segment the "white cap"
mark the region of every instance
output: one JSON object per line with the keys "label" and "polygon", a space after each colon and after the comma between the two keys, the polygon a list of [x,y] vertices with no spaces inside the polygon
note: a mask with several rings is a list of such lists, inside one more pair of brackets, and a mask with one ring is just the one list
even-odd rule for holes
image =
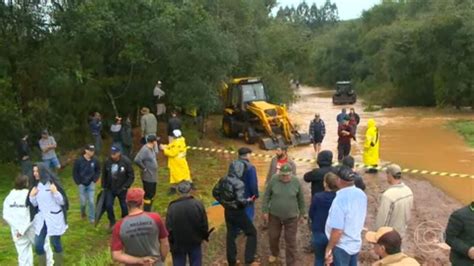
{"label": "white cap", "polygon": [[175,137],[179,137],[183,135],[182,134],[181,130],[177,129],[175,129],[174,131],[173,129],[173,134]]}

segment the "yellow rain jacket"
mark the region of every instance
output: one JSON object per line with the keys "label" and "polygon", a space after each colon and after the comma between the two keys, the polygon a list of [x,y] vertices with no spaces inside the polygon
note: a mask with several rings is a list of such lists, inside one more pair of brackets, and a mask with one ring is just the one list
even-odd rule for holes
{"label": "yellow rain jacket", "polygon": [[186,145],[184,137],[180,137],[175,139],[163,150],[164,154],[168,157],[168,165],[170,172],[170,184],[175,184],[179,183],[184,180],[191,181],[190,170],[186,158],[187,145]]}
{"label": "yellow rain jacket", "polygon": [[375,120],[373,119],[369,119],[367,123],[367,128],[365,142],[364,144],[363,161],[366,166],[374,166],[379,164],[379,148],[380,142],[378,129],[376,126]]}

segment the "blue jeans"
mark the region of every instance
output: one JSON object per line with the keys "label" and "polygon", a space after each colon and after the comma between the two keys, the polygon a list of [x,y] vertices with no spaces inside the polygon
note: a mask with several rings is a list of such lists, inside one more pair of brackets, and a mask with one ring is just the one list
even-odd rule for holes
{"label": "blue jeans", "polygon": [[88,205],[89,213],[89,221],[92,221],[91,222],[95,220],[95,207],[94,200],[95,188],[95,184],[96,183],[92,182],[90,184],[86,186],[81,184],[79,186],[80,208],[81,214],[85,214],[86,210],[86,204]]}
{"label": "blue jeans", "polygon": [[57,157],[54,157],[50,159],[43,159],[43,163],[48,167],[53,170],[60,168],[60,166],[61,166],[59,161]]}
{"label": "blue jeans", "polygon": [[334,266],[357,266],[358,258],[358,254],[360,253],[353,254],[355,255],[350,255],[344,250],[336,246],[333,250],[333,256]]}
{"label": "blue jeans", "polygon": [[312,232],[313,236],[312,238],[312,242],[314,249],[315,257],[315,261],[314,265],[317,266],[324,266],[325,260],[325,251],[328,243],[328,239],[324,232]]}
{"label": "blue jeans", "polygon": [[[45,253],[44,247],[45,241],[47,234],[47,227],[45,223],[40,233],[40,235],[35,235],[35,251],[37,255],[44,255]],[[50,242],[53,247],[53,249],[55,253],[60,253],[63,251],[61,243],[61,236],[50,236]]]}
{"label": "blue jeans", "polygon": [[201,266],[202,264],[202,254],[201,245],[198,245],[187,252],[181,253],[176,252],[172,252],[172,256],[173,266],[186,266],[186,263],[188,257],[189,259],[189,265],[192,266]]}

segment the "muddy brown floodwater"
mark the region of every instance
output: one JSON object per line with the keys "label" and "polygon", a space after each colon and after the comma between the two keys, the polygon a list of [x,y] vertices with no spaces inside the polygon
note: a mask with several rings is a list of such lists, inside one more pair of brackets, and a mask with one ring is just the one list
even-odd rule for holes
{"label": "muddy brown floodwater", "polygon": [[[466,174],[474,175],[474,151],[467,146],[456,132],[446,127],[446,123],[455,119],[474,119],[473,113],[463,113],[424,108],[396,108],[368,113],[364,112],[360,102],[349,106],[333,106],[331,98],[333,92],[304,86],[298,90],[298,100],[290,107],[289,112],[292,120],[303,132],[307,132],[309,124],[315,112],[319,112],[326,125],[326,136],[321,149],[328,149],[337,155],[337,126],[336,117],[342,107],[354,107],[361,117],[358,133],[357,142],[353,144],[352,155],[360,162],[367,118],[375,118],[381,135],[381,155],[382,165],[391,162],[400,164],[404,168]],[[414,209],[408,225],[407,236],[404,240],[404,252],[414,257],[423,265],[449,265],[449,251],[440,246],[449,215],[456,209],[462,206],[461,202],[466,203],[474,200],[474,179],[431,176],[422,176],[404,175],[404,182],[413,190],[415,197]],[[387,187],[385,173],[374,175],[363,174],[367,186],[368,210],[365,226],[372,231],[378,204],[379,196]],[[211,117],[206,145],[221,147],[237,147],[247,145],[241,140],[222,139],[219,133],[220,117]],[[258,229],[258,252],[262,265],[270,265],[267,260],[269,252],[267,231],[263,230],[260,210],[261,200],[258,200],[255,224]],[[303,247],[307,246],[310,233],[306,224],[300,224],[298,231],[298,265],[314,265],[314,255],[302,253]],[[252,161],[256,166],[262,193],[264,189],[264,181],[270,161],[252,157]],[[298,158],[315,158],[312,146],[292,147],[289,152],[290,156]],[[368,244],[364,241],[358,265],[369,265],[377,259]],[[222,225],[224,221],[222,206],[208,208],[209,221],[215,226]],[[297,176],[302,177],[304,173],[314,168],[315,164],[297,163]],[[226,265],[224,247],[221,254],[212,259],[212,265]],[[310,201],[309,185],[302,182],[307,205]],[[239,254],[243,255],[244,237],[239,242]],[[254,152],[272,154],[272,152],[259,150],[254,144]],[[222,163],[227,163],[234,157],[226,155]],[[225,235],[220,235],[220,240],[214,240],[225,244]],[[283,250],[280,255],[283,261],[284,257]]]}
{"label": "muddy brown floodwater", "polygon": [[[291,119],[306,131],[310,120],[315,112],[319,112],[326,125],[326,137],[322,145],[322,149],[328,149],[337,152],[337,129],[336,116],[343,107],[354,107],[361,117],[361,121],[358,130],[358,142],[353,145],[352,155],[360,162],[367,119],[374,118],[379,128],[381,145],[380,155],[383,162],[393,162],[399,164],[404,168],[474,175],[474,149],[468,147],[461,136],[447,126],[448,121],[459,119],[474,119],[474,112],[453,112],[431,108],[392,108],[370,113],[364,112],[360,101],[353,105],[339,106],[332,105],[332,92],[316,88],[302,87],[299,92],[300,100],[290,107]],[[465,203],[474,200],[474,179],[468,178],[441,176],[424,176],[430,181],[453,197]],[[313,156],[311,149],[298,148],[296,154],[302,156]]]}

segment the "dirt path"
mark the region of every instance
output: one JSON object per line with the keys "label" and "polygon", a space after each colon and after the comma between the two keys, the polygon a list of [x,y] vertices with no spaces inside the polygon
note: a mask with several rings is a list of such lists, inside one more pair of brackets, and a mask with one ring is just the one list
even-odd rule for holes
{"label": "dirt path", "polygon": [[[406,239],[404,239],[404,252],[415,257],[424,265],[449,265],[449,251],[440,247],[439,243],[443,241],[443,235],[449,215],[456,209],[463,205],[459,201],[449,196],[426,180],[415,176],[404,176],[404,182],[412,189],[415,196],[415,207],[412,213],[412,218],[409,222]],[[310,120],[315,111],[315,107],[324,108],[326,115],[330,116],[338,111],[340,107],[327,106],[327,100],[322,100],[321,96],[326,97],[325,92],[318,91],[307,95],[311,88],[307,88],[302,91],[306,95],[290,108],[290,113],[295,122],[300,124],[300,128],[305,132],[308,125],[304,124]],[[366,228],[373,230],[374,222],[380,194],[387,188],[385,173],[374,175],[363,174],[367,187],[366,192],[369,200],[368,213],[365,224]],[[262,265],[268,265],[269,248],[267,231],[263,230],[260,209],[261,201],[257,201],[257,209],[255,223],[258,233],[258,253]],[[305,222],[299,225],[298,236],[298,265],[313,265],[314,255],[304,253],[303,248],[309,244],[310,230]],[[237,147],[246,145],[242,140],[227,140],[219,137],[218,129],[220,124],[219,117],[213,117],[208,127],[213,140],[209,144],[221,147]],[[221,248],[216,252],[212,265],[225,265],[225,227],[224,232],[211,241],[219,242]],[[359,260],[360,265],[369,265],[376,260],[376,256],[370,249],[370,245],[364,242]],[[329,149],[335,151],[335,130],[333,126],[327,127],[333,117],[327,117],[326,127],[329,138],[327,142],[323,144],[323,149]],[[260,181],[264,180],[270,161],[255,158],[251,160],[256,166]],[[290,150],[290,156],[306,158],[314,156],[311,147],[297,147]],[[223,223],[222,211],[221,207],[215,207],[209,216],[215,226]],[[304,173],[312,169],[316,165],[306,164],[298,164],[297,174],[301,178]],[[307,205],[309,208],[310,198],[310,186],[302,181]],[[239,240],[239,254],[242,262],[243,256],[244,237]],[[356,143],[353,152],[356,159],[360,159],[360,145]],[[281,259],[284,259],[284,243],[281,241]],[[356,109],[362,110],[360,105],[356,105]],[[260,153],[270,153],[259,150],[255,148]],[[263,193],[263,184],[260,189]]]}

